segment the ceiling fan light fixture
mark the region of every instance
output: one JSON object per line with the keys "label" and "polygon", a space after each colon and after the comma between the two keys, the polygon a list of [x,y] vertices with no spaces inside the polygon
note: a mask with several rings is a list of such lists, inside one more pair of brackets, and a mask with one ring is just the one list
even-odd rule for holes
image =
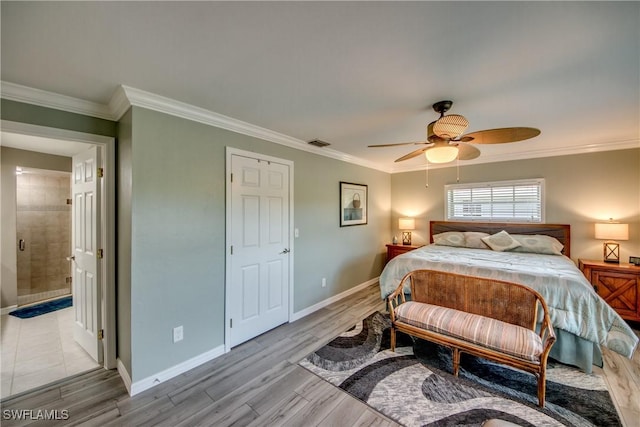
{"label": "ceiling fan light fixture", "polygon": [[433,127],[433,131],[438,137],[449,139],[454,139],[460,137],[468,127],[468,120],[464,116],[453,114],[451,115],[447,115],[442,117],[436,121]]}
{"label": "ceiling fan light fixture", "polygon": [[433,163],[446,163],[454,161],[458,155],[458,147],[450,145],[444,145],[431,148],[425,151],[425,155],[428,162]]}

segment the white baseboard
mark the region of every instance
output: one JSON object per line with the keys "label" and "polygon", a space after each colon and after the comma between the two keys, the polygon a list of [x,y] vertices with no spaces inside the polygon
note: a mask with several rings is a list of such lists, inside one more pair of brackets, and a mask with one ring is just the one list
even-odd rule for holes
{"label": "white baseboard", "polygon": [[378,282],[379,278],[380,277],[376,277],[347,290],[339,294],[333,296],[314,305],[292,314],[292,315],[289,321],[293,322],[302,318],[335,302],[361,290],[373,284]]}
{"label": "white baseboard", "polygon": [[4,307],[0,309],[0,315],[3,315],[8,314],[16,310],[17,309],[17,305],[14,305],[10,306]]}
{"label": "white baseboard", "polygon": [[[119,358],[117,361],[117,369],[130,396],[133,396],[179,375],[202,364],[214,359],[225,353],[225,346],[221,345],[207,352],[139,381],[133,383],[130,375],[126,368]],[[345,291],[298,312],[292,314],[290,322],[297,320],[310,314],[378,282],[378,276]]]}
{"label": "white baseboard", "polygon": [[224,353],[224,344],[200,355],[185,361],[179,364],[157,373],[139,381],[133,382],[129,374],[124,366],[118,358],[117,367],[130,396],[133,396],[179,375],[218,357]]}

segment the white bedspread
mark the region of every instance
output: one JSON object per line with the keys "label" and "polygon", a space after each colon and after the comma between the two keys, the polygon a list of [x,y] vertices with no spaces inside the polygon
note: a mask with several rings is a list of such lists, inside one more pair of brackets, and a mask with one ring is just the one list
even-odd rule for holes
{"label": "white bedspread", "polygon": [[[633,331],[607,303],[595,293],[593,288],[571,259],[564,256],[509,252],[496,252],[489,250],[461,248],[445,246],[429,245],[396,257],[387,264],[380,277],[381,296],[384,298],[395,290],[406,273],[418,269],[430,269],[480,277],[484,277],[513,282],[525,285],[539,292],[545,299],[549,308],[553,326],[604,346],[626,357],[630,357],[638,343],[638,338]],[[410,293],[410,288],[405,284],[404,293]]]}

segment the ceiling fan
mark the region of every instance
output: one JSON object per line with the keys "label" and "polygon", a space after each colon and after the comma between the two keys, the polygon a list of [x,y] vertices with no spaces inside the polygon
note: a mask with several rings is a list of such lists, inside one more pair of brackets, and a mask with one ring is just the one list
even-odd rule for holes
{"label": "ceiling fan", "polygon": [[424,153],[429,163],[447,163],[456,159],[463,160],[469,160],[477,158],[480,154],[480,149],[467,143],[480,144],[495,144],[515,142],[532,138],[542,133],[538,129],[527,127],[500,128],[478,131],[463,135],[468,126],[468,121],[465,117],[456,114],[444,115],[452,107],[453,101],[445,100],[434,103],[432,107],[441,116],[435,121],[430,123],[427,127],[427,141],[398,143],[375,145],[368,145],[375,148],[408,145],[427,145],[394,160],[398,162],[410,159]]}

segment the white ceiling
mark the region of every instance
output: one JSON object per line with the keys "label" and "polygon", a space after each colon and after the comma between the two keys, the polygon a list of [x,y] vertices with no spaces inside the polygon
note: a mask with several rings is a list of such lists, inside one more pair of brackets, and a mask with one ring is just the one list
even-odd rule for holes
{"label": "white ceiling", "polygon": [[371,149],[366,145],[425,140],[425,125],[437,117],[430,104],[447,98],[455,101],[451,113],[463,114],[470,122],[469,132],[499,127],[526,126],[540,128],[543,134],[529,141],[480,147],[482,155],[471,163],[640,146],[640,2],[121,2],[1,2],[1,80],[106,105],[120,84],[132,87],[196,106],[290,136],[303,142],[318,138],[331,143],[331,149],[371,162],[386,170],[423,167],[425,160],[420,157],[394,166],[393,160],[414,149],[410,147]]}

